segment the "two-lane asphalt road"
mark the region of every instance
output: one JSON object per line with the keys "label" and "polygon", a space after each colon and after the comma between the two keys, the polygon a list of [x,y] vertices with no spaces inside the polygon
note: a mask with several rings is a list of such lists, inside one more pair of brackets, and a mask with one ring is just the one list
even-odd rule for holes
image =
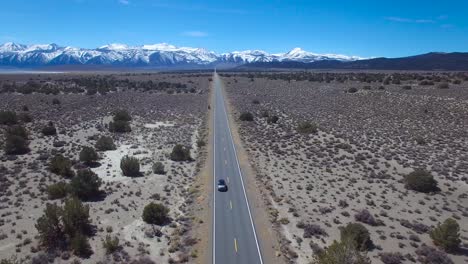
{"label": "two-lane asphalt road", "polygon": [[[213,137],[213,149],[214,153],[213,157],[214,182],[213,207],[213,239],[212,243],[213,247],[213,263],[224,264],[263,264],[260,248],[245,189],[244,183],[235,148],[227,115],[224,98],[222,83],[217,73],[215,72],[213,78],[214,98]],[[217,187],[217,181],[222,178],[226,181],[228,188],[228,192],[218,192]]]}

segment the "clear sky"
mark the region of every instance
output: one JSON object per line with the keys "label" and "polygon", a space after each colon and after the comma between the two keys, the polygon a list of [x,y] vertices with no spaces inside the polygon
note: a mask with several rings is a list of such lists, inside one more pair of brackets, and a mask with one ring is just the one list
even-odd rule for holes
{"label": "clear sky", "polygon": [[261,49],[271,53],[284,52],[296,47],[300,47],[308,51],[320,53],[334,53],[367,57],[376,56],[394,57],[412,55],[433,51],[468,51],[468,0],[447,0],[443,1],[429,0],[382,0],[340,0],[315,1],[285,0],[240,0],[236,1],[210,0],[199,1],[179,0],[0,0],[0,43],[12,41],[25,44],[40,43],[55,43],[69,46],[93,48],[110,43],[123,43],[131,45],[151,44],[164,42],[180,46],[202,47],[217,52],[251,49]]}

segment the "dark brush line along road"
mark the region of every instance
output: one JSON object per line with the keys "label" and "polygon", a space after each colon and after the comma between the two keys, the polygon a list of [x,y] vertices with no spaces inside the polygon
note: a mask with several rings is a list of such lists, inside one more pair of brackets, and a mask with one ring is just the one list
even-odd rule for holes
{"label": "dark brush line along road", "polygon": [[[240,168],[228,119],[221,79],[215,71],[213,77],[214,101],[213,134],[213,177],[214,181],[213,208],[213,218],[212,243],[213,247],[212,256],[212,263],[225,264],[263,264],[260,248],[245,189],[242,173]],[[217,187],[217,181],[222,178],[226,181],[228,188],[228,192],[218,192]]]}

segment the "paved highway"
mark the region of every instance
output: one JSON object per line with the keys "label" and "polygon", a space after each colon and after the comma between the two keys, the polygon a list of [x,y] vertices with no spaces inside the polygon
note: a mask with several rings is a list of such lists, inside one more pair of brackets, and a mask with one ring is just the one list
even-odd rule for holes
{"label": "paved highway", "polygon": [[[213,228],[212,232],[213,258],[212,262],[220,264],[263,264],[260,248],[257,237],[245,189],[244,183],[232,137],[226,111],[222,81],[216,72],[213,75],[214,101],[213,132],[213,149],[214,153],[213,158],[214,187],[213,202]],[[228,187],[228,192],[218,192],[217,187],[217,183],[218,179],[224,179]]]}

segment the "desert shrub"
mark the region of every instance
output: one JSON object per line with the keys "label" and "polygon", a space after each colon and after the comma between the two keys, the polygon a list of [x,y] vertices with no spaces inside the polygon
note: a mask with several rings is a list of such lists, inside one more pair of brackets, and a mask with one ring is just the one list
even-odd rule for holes
{"label": "desert shrub", "polygon": [[190,149],[179,144],[175,145],[170,155],[170,159],[174,161],[191,161],[192,159],[190,155]]}
{"label": "desert shrub", "polygon": [[164,205],[151,202],[151,203],[145,206],[143,213],[143,219],[146,223],[158,225],[162,225],[166,223],[168,220],[168,214],[170,210],[165,206]]}
{"label": "desert shrub", "polygon": [[268,123],[277,123],[278,119],[279,120],[278,116],[274,115],[267,118],[267,120]]}
{"label": "desert shrub", "polygon": [[110,254],[116,252],[120,247],[119,243],[119,239],[120,238],[116,237],[113,238],[109,235],[108,234],[103,242],[103,246],[106,251],[106,254]]}
{"label": "desert shrub", "polygon": [[89,165],[93,163],[98,159],[98,155],[96,151],[92,147],[84,146],[81,151],[80,150],[79,157],[80,161],[84,162],[85,164]]}
{"label": "desert shrub", "polygon": [[372,248],[373,247],[373,243],[370,237],[369,231],[368,231],[366,227],[361,224],[357,223],[350,223],[344,227],[343,226],[340,230],[340,234],[341,240],[346,240],[348,239],[354,242],[356,246],[359,250],[368,250]]}
{"label": "desert shrub", "polygon": [[206,146],[206,142],[204,140],[200,139],[199,138],[196,142],[198,148],[202,148],[202,147]]}
{"label": "desert shrub", "polygon": [[121,110],[123,109],[115,111],[113,119],[114,123],[116,121],[121,121],[128,122],[132,120],[132,118],[128,112],[127,110]]}
{"label": "desert shrub", "polygon": [[445,82],[443,82],[439,84],[438,83],[437,88],[442,89],[449,89],[449,83]]}
{"label": "desert shrub", "polygon": [[419,145],[423,145],[427,144],[426,140],[425,138],[421,136],[417,136],[415,139],[416,143]]}
{"label": "desert shrub", "polygon": [[161,174],[161,175],[166,173],[165,170],[164,165],[160,162],[155,162],[152,167],[153,172],[156,174]]}
{"label": "desert shrub", "polygon": [[57,98],[53,98],[52,103],[54,105],[60,105],[61,103],[59,99]]}
{"label": "desert shrub", "polygon": [[339,242],[335,241],[328,248],[317,254],[313,262],[315,264],[344,264],[342,263],[351,264],[370,264],[371,262],[369,258],[363,253],[361,253],[352,240],[343,240]]}
{"label": "desert shrub", "polygon": [[319,225],[313,224],[305,224],[303,230],[304,230],[303,237],[304,238],[310,238],[316,236],[327,236],[327,235],[326,231],[322,229]]}
{"label": "desert shrub", "polygon": [[315,123],[305,122],[300,122],[297,127],[297,131],[302,134],[309,134],[314,133],[314,134],[318,132],[318,127]]}
{"label": "desert shrub", "polygon": [[353,87],[350,88],[346,91],[349,93],[355,93],[359,90],[357,88]]}
{"label": "desert shrub", "polygon": [[255,99],[251,101],[253,102],[251,103],[256,104],[260,104],[260,101],[257,99]]}
{"label": "desert shrub", "polygon": [[72,197],[65,200],[65,203],[62,211],[62,215],[63,229],[65,233],[71,237],[73,237],[77,234],[88,234],[91,230],[91,222],[89,212],[89,205],[84,205],[77,197]]}
{"label": "desert shrub", "polygon": [[74,176],[75,174],[73,170],[72,169],[72,164],[70,160],[60,154],[59,154],[55,156],[50,160],[48,167],[51,172],[62,176],[66,178],[70,178]]}
{"label": "desert shrub", "polygon": [[418,260],[420,263],[427,264],[454,264],[454,263],[446,253],[425,245],[420,246],[415,252],[418,256]]}
{"label": "desert shrub", "polygon": [[372,226],[376,226],[380,224],[378,222],[374,217],[367,209],[364,209],[355,214],[355,220],[360,222],[368,224]]}
{"label": "desert shrub", "polygon": [[461,80],[457,79],[455,79],[455,81],[454,79],[452,83],[455,84],[461,84]]}
{"label": "desert shrub", "polygon": [[402,254],[398,252],[387,252],[380,254],[380,258],[383,263],[386,264],[400,264],[403,262],[404,258]]}
{"label": "desert shrub", "polygon": [[109,123],[109,131],[111,132],[120,133],[124,133],[131,132],[131,128],[129,122],[120,120],[117,120]]}
{"label": "desert shrub", "polygon": [[11,134],[7,132],[6,134],[5,132],[5,142],[4,149],[6,154],[11,155],[19,155],[28,153],[30,149],[29,148],[29,141],[24,137],[13,134]]}
{"label": "desert shrub", "polygon": [[62,209],[55,204],[46,204],[46,207],[42,216],[38,218],[35,226],[38,231],[39,235],[40,244],[48,249],[52,249],[57,247],[65,241],[63,229],[63,226],[60,220],[62,213]]}
{"label": "desert shrub", "polygon": [[434,82],[428,80],[424,80],[420,82],[419,85],[427,86],[430,85],[434,85]]}
{"label": "desert shrub", "polygon": [[438,191],[437,182],[430,173],[426,171],[421,169],[417,169],[405,176],[404,180],[405,182],[405,187],[408,189],[420,192],[426,193]]}
{"label": "desert shrub", "polygon": [[253,121],[254,119],[253,114],[249,112],[243,112],[242,114],[241,112],[239,119],[242,121]]}
{"label": "desert shrub", "polygon": [[11,111],[0,111],[0,124],[3,125],[13,125],[18,123],[18,118],[15,112]]}
{"label": "desert shrub", "polygon": [[84,234],[78,233],[76,235],[71,238],[71,243],[70,241],[71,248],[74,254],[74,255],[85,258],[90,256],[92,254],[92,250],[87,237]]}
{"label": "desert shrub", "polygon": [[449,218],[444,221],[443,225],[439,223],[430,233],[430,236],[433,240],[434,244],[448,252],[452,252],[456,250],[459,246],[461,242],[460,237],[460,229],[459,225],[456,220],[452,219],[453,218]]}
{"label": "desert shrub", "polygon": [[51,122],[50,122],[45,126],[43,127],[41,131],[43,135],[48,136],[56,135],[57,133],[56,129],[53,123]]}
{"label": "desert shrub", "polygon": [[76,176],[73,177],[70,183],[70,191],[81,199],[87,200],[95,197],[99,196],[100,192],[99,189],[102,183],[101,179],[92,171],[89,169],[83,169],[78,171]]}
{"label": "desert shrub", "polygon": [[115,150],[116,148],[116,146],[112,138],[108,136],[101,136],[96,142],[95,147],[97,150],[102,151]]}
{"label": "desert shrub", "polygon": [[26,129],[22,126],[18,125],[10,127],[5,130],[5,142],[4,149],[6,154],[19,155],[29,152],[29,148],[28,133]]}
{"label": "desert shrub", "polygon": [[120,167],[124,176],[131,176],[129,177],[139,176],[140,174],[140,164],[138,159],[134,157],[130,157],[126,155],[122,158],[120,163]]}
{"label": "desert shrub", "polygon": [[49,258],[49,256],[45,253],[42,252],[32,258],[31,263],[32,264],[48,264],[50,263]]}
{"label": "desert shrub", "polygon": [[139,259],[133,260],[129,263],[132,264],[156,264],[156,262],[155,262],[149,258],[147,257],[140,257]]}
{"label": "desert shrub", "polygon": [[67,183],[63,182],[57,182],[59,183],[52,184],[47,187],[47,191],[49,199],[60,199],[66,197],[66,196],[68,192],[68,187]]}
{"label": "desert shrub", "polygon": [[413,87],[409,85],[406,85],[402,86],[402,89],[407,90],[411,90],[412,88]]}

